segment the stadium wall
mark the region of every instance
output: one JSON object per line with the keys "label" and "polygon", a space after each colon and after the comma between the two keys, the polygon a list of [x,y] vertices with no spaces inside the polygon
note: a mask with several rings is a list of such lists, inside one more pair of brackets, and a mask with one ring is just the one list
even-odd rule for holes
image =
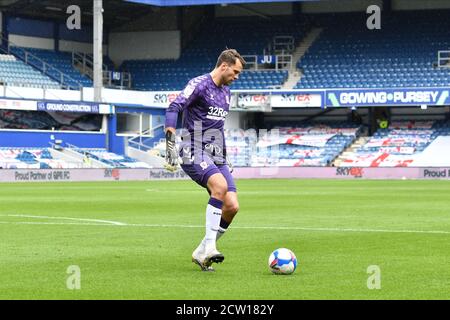
{"label": "stadium wall", "polygon": [[54,23],[49,20],[43,20],[31,19],[18,16],[7,16],[7,25],[8,33],[12,34],[29,36],[32,37],[49,38],[53,38],[54,34]]}
{"label": "stadium wall", "polygon": [[415,108],[408,108],[402,107],[398,108],[392,107],[388,109],[390,116],[390,121],[401,121],[407,119],[411,121],[418,120],[423,120],[427,121],[436,120],[445,120],[446,116],[450,113],[450,107],[446,106],[447,107],[427,107],[427,109]]}
{"label": "stadium wall", "polygon": [[395,10],[413,10],[436,9],[450,9],[450,2],[447,0],[429,0],[425,1],[419,0],[393,0],[392,3],[392,9]]}
{"label": "stadium wall", "polygon": [[144,14],[130,22],[114,27],[112,27],[111,32],[117,33],[126,32],[159,31],[176,30],[179,28],[178,23],[178,13],[179,8],[175,7],[161,7],[153,6],[149,8],[151,11]]}
{"label": "stadium wall", "polygon": [[21,47],[31,48],[42,49],[51,50],[55,50],[55,40],[50,38],[33,37],[29,36],[18,35],[14,34],[10,34],[9,37],[9,41],[13,43],[15,45]]}
{"label": "stadium wall", "polygon": [[[85,53],[92,54],[93,50],[93,46],[91,43],[87,43],[74,41],[60,40],[59,43],[59,50],[65,52],[80,52]],[[103,52],[104,54],[108,54],[109,45],[103,45]]]}
{"label": "stadium wall", "polygon": [[[337,168],[329,167],[325,168],[313,167],[299,167],[295,168],[235,168],[233,175],[236,179],[331,179],[398,179],[405,180],[407,179],[450,180],[450,168],[446,167],[440,168]],[[174,172],[169,172],[164,169],[49,169],[35,170],[31,169],[6,169],[0,171],[0,182],[21,182],[88,181],[137,181],[160,180],[172,180],[189,179],[185,173],[181,170]]]}
{"label": "stadium wall", "polygon": [[[56,50],[57,45],[57,41],[55,39],[34,37],[24,36],[20,35],[10,34],[9,37],[9,41],[20,47],[29,48],[33,48],[51,50]],[[92,43],[84,42],[73,41],[63,40],[58,40],[58,50],[65,52],[79,52],[92,54],[93,50],[93,46]],[[103,50],[104,54],[108,54],[109,48],[107,44],[103,45]]]}
{"label": "stadium wall", "polygon": [[215,17],[235,17],[256,16],[258,13],[271,16],[275,14],[278,15],[293,15],[293,3],[261,3],[259,4],[255,4],[233,5],[228,5],[224,6],[220,5],[215,7]]}
{"label": "stadium wall", "polygon": [[186,31],[189,30],[204,17],[207,15],[207,9],[204,8],[206,7],[191,6],[187,6],[189,7],[184,7],[180,10],[182,10],[182,19],[181,28]]}
{"label": "stadium wall", "polygon": [[125,137],[123,137],[117,136],[117,114],[113,114],[108,117],[107,124],[108,128],[107,132],[107,136],[106,147],[109,152],[111,152],[122,155],[125,154]]}
{"label": "stadium wall", "polygon": [[54,24],[50,21],[39,20],[20,17],[18,16],[11,16],[5,15],[5,21],[6,32],[8,35],[8,40],[17,46],[24,47],[41,49],[54,50],[56,46],[54,37],[55,33]]}
{"label": "stadium wall", "polygon": [[[82,25],[80,30],[68,30],[66,24],[58,21],[50,20],[43,20],[26,18],[18,16],[10,16],[6,15],[2,18],[6,20],[3,25],[7,34],[10,35],[8,39],[16,45],[22,47],[52,50],[58,50],[70,52],[74,51],[92,53],[93,29],[91,25]],[[108,46],[108,30],[104,30],[103,49],[107,54]]]}
{"label": "stadium wall", "polygon": [[178,29],[180,29],[180,35],[182,48],[184,48],[193,40],[200,30],[204,21],[210,19],[210,17],[214,15],[214,11],[207,7],[197,6],[189,6],[181,8],[181,12],[179,15]]}
{"label": "stadium wall", "polygon": [[134,32],[130,32],[110,33],[109,40],[109,56],[118,66],[125,60],[162,59],[178,59],[181,53],[181,47],[180,30],[174,31],[156,31]]}
{"label": "stadium wall", "polygon": [[371,5],[376,5],[383,9],[383,0],[339,0],[341,1],[327,0],[329,1],[305,2],[301,2],[301,9],[302,13],[325,13],[348,12],[353,12],[366,11],[367,7]]}
{"label": "stadium wall", "polygon": [[57,140],[61,140],[65,143],[69,143],[78,147],[89,148],[106,148],[106,135],[103,133],[69,133],[46,131],[24,131],[4,130],[0,130],[1,137],[0,142],[0,147],[19,147],[17,148],[36,147],[41,148],[50,147],[50,143],[57,139]]}
{"label": "stadium wall", "polygon": [[[340,0],[342,1],[326,0],[328,1],[306,2],[301,2],[301,11],[304,13],[325,13],[348,12],[353,12],[366,11],[367,7],[371,5],[376,5],[383,9],[383,0]],[[436,9],[450,9],[450,2],[446,0],[429,0],[425,1],[419,0],[391,0],[390,5],[392,10],[413,10]]]}
{"label": "stadium wall", "polygon": [[[88,53],[92,54],[93,50],[93,28],[90,26],[81,25],[83,27],[79,30],[69,30],[65,24],[58,24],[58,46],[60,51],[70,52],[74,51]],[[103,43],[104,43],[103,48],[104,55],[108,53],[109,45],[108,47],[109,35],[108,30],[104,28]]]}

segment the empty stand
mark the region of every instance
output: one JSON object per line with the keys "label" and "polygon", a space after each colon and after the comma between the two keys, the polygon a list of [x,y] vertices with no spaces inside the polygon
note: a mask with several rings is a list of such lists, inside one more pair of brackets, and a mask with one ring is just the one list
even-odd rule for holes
{"label": "empty stand", "polygon": [[381,30],[367,30],[365,16],[360,14],[337,14],[333,19],[328,15],[319,15],[314,18],[316,24],[321,25],[324,29],[320,36],[296,65],[304,74],[295,87],[300,89],[315,88],[370,88],[448,86],[450,82],[450,68],[437,68],[433,65],[437,60],[437,54],[439,50],[447,50],[450,44],[450,21],[448,17],[448,11],[437,12],[433,9],[432,12],[401,12],[383,13]]}
{"label": "empty stand", "polygon": [[[395,122],[390,125],[388,129],[379,129],[366,143],[352,151],[344,154],[336,165],[343,166],[376,167],[403,167],[426,166],[433,166],[437,164],[444,165],[440,159],[439,152],[444,152],[443,146],[448,147],[449,141],[447,139],[450,134],[450,123],[443,121],[434,122],[432,121],[419,121],[415,122],[407,121],[402,122]],[[450,165],[449,161],[445,165]]]}
{"label": "empty stand", "polygon": [[0,54],[0,81],[4,84],[12,86],[20,86],[42,88],[50,88],[57,89],[61,87],[57,82],[26,64],[22,61],[18,60],[12,55]]}
{"label": "empty stand", "polygon": [[252,155],[256,150],[257,136],[257,131],[254,129],[243,130],[241,129],[225,129],[224,131],[226,142],[227,150],[227,154],[228,158],[233,165],[237,167],[245,167],[251,165]]}
{"label": "empty stand", "polygon": [[49,169],[72,168],[78,168],[83,167],[81,163],[69,158],[69,160],[57,155],[51,150],[47,148],[0,148],[0,168],[7,169]]}
{"label": "empty stand", "polygon": [[[72,54],[67,52],[61,52],[57,51],[40,49],[30,48],[25,48],[11,47],[11,52],[18,56],[24,57],[24,50],[31,53],[33,55],[51,65],[56,69],[51,68],[46,72],[55,79],[60,80],[61,72],[69,77],[65,78],[63,82],[68,85],[74,88],[78,87],[80,84],[85,87],[93,87],[92,80],[85,76],[80,73],[77,69],[72,66]],[[33,60],[32,58],[28,60],[30,64],[33,64]],[[39,66],[39,63],[35,62],[36,66]]]}
{"label": "empty stand", "polygon": [[111,167],[116,168],[150,168],[150,166],[146,163],[132,158],[124,155],[120,155],[110,152],[105,149],[101,149],[97,148],[93,149],[77,148],[72,150],[79,153],[89,158],[102,162]]}
{"label": "empty stand", "polygon": [[84,149],[76,148],[72,149],[66,148],[62,150],[57,150],[49,148],[0,148],[0,169],[60,169],[101,167],[106,168],[150,168],[148,164],[129,157],[108,152],[104,149]]}
{"label": "empty stand", "polygon": [[[191,78],[210,72],[214,67],[218,56],[225,48],[235,48],[243,55],[263,55],[264,51],[275,36],[293,36],[296,42],[302,38],[310,26],[306,19],[299,21],[267,21],[248,19],[244,20],[218,20],[213,23],[206,24],[194,39],[182,53],[178,60],[127,60],[122,65],[120,69],[131,72],[135,89],[160,91],[169,90],[177,91],[182,89]],[[238,80],[233,83],[233,89],[264,89],[282,85],[288,76],[288,72],[284,70],[270,70],[266,71],[244,71]]]}
{"label": "empty stand", "polygon": [[[359,135],[362,127],[345,123],[338,123],[336,124],[306,124],[302,126],[290,127],[276,127],[271,130],[262,131],[258,133],[255,129],[244,130],[240,129],[225,129],[224,131],[226,142],[228,160],[236,167],[246,167],[251,166],[255,167],[274,166],[326,166],[331,164],[333,160],[345,150]],[[165,143],[163,138],[155,147],[153,151],[158,152],[163,158],[165,154]],[[181,142],[180,134],[177,132],[178,144]]]}
{"label": "empty stand", "polygon": [[311,124],[307,125],[294,127],[276,127],[269,132],[264,136],[260,136],[257,146],[257,153],[252,158],[252,166],[329,166],[335,158],[356,139],[360,132],[361,127],[347,124]]}

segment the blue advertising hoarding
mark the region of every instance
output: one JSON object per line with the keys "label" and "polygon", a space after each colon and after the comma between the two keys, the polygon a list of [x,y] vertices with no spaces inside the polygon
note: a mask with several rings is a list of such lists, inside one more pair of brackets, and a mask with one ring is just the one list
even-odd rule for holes
{"label": "blue advertising hoarding", "polygon": [[99,105],[97,104],[80,103],[58,102],[38,102],[37,107],[37,111],[64,112],[73,112],[80,113],[78,112],[87,113],[99,113]]}
{"label": "blue advertising hoarding", "polygon": [[101,104],[85,102],[48,102],[42,101],[37,103],[37,111],[58,112],[81,113],[107,114],[113,113],[113,110],[110,105],[106,104]]}
{"label": "blue advertising hoarding", "polygon": [[334,90],[326,90],[326,97],[325,102],[327,107],[341,107],[364,106],[400,106],[415,105],[413,106],[424,105],[437,106],[450,105],[450,98],[449,89],[441,88],[401,88],[396,89],[356,89]]}

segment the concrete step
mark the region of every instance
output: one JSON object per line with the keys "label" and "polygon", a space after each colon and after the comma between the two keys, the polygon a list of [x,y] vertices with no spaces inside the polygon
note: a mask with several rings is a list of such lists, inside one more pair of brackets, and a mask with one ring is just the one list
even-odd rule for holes
{"label": "concrete step", "polygon": [[340,166],[341,163],[345,160],[353,155],[356,150],[366,144],[370,137],[363,136],[365,137],[359,137],[347,148],[333,161],[333,166]]}
{"label": "concrete step", "polygon": [[293,89],[300,79],[301,79],[302,75],[301,73],[296,67],[297,62],[301,59],[306,52],[318,37],[323,29],[319,28],[313,28],[309,33],[295,49],[292,55],[292,68],[289,72],[288,80],[283,84],[282,89]]}

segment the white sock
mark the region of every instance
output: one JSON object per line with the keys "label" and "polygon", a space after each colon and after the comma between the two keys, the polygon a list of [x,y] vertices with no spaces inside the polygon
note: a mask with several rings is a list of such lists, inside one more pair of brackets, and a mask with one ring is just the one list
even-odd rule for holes
{"label": "white sock", "polygon": [[217,241],[223,236],[227,229],[225,229],[219,226],[218,233],[217,231],[216,241]]}
{"label": "white sock", "polygon": [[220,227],[220,221],[222,212],[222,208],[223,202],[214,198],[210,198],[207,206],[206,213],[206,229],[204,241],[207,248],[211,248],[211,247],[215,248],[217,234]]}

